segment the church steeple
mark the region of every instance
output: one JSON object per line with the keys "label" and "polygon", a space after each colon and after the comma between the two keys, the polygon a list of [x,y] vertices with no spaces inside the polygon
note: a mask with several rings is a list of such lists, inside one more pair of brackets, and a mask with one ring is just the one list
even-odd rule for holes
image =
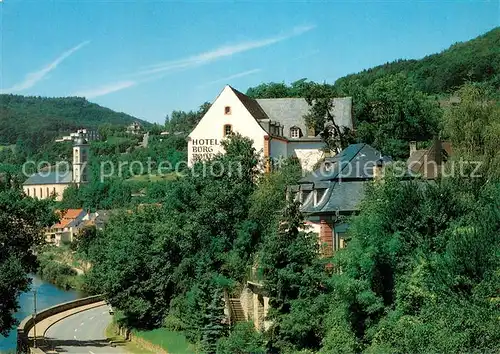
{"label": "church steeple", "polygon": [[78,138],[75,140],[73,150],[73,183],[79,185],[89,182],[88,173],[88,168],[89,148],[88,141],[84,138],[82,133],[80,133]]}

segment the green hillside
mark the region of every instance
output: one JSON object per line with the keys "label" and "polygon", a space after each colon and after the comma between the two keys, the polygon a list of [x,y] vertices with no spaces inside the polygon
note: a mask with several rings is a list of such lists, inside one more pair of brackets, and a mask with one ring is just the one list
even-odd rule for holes
{"label": "green hillside", "polygon": [[144,124],[150,124],[124,113],[120,113],[90,102],[83,98],[75,97],[56,98],[30,97],[20,95],[2,94],[0,98],[0,145],[15,144],[19,139],[35,148],[40,146],[50,141],[59,134],[79,128],[96,128],[100,125],[106,124],[117,125],[127,125],[135,121],[139,121]]}
{"label": "green hillside", "polygon": [[341,91],[345,90],[354,81],[363,86],[368,86],[378,79],[389,75],[402,73],[415,83],[416,88],[424,92],[432,94],[447,93],[468,81],[477,82],[485,82],[500,88],[500,26],[482,35],[469,41],[457,43],[440,53],[430,55],[418,60],[398,60],[368,69],[356,74],[351,74],[337,80],[335,86]]}

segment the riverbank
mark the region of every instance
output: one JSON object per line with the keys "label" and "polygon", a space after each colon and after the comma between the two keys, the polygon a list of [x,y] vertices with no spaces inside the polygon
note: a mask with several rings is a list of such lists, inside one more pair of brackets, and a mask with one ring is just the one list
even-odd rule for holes
{"label": "riverbank", "polygon": [[[21,294],[18,300],[20,308],[15,314],[15,318],[19,321],[32,314],[34,309],[34,297],[33,290],[36,290],[37,294],[37,311],[54,306],[58,304],[82,298],[84,294],[74,290],[66,290],[59,288],[52,284],[43,280],[38,276],[32,274],[32,282],[31,291]],[[16,340],[17,336],[16,329],[12,329],[6,337],[0,336],[0,353],[15,353],[16,347]]]}
{"label": "riverbank", "polygon": [[39,250],[38,255],[39,267],[37,274],[44,280],[66,290],[73,289],[81,291],[84,291],[84,266],[84,262],[76,257],[76,253],[72,251],[69,247],[64,245],[60,247],[50,245],[46,245]]}

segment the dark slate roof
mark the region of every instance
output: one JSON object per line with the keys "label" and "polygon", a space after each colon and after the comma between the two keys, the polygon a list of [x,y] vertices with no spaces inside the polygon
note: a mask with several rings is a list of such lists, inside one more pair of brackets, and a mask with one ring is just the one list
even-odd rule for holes
{"label": "dark slate roof", "polygon": [[[276,99],[257,99],[256,101],[271,120],[277,121],[284,126],[284,136],[290,139],[290,128],[295,126],[300,128],[304,136],[307,137],[307,129],[304,118],[304,115],[308,114],[310,110],[310,106],[304,98],[280,98]],[[352,97],[345,97],[343,98],[334,98],[332,113],[337,125],[353,129],[352,110]]]}
{"label": "dark slate roof", "polygon": [[332,182],[322,198],[318,202],[315,206],[314,201],[314,193],[310,193],[307,200],[303,201],[302,211],[308,214],[318,214],[333,213],[337,211],[341,213],[350,213],[357,210],[360,203],[364,197],[367,186],[370,181],[345,181],[341,182]]}
{"label": "dark slate roof", "polygon": [[27,179],[24,183],[24,185],[34,185],[57,184],[69,184],[73,181],[72,171],[68,171],[66,172],[41,172],[34,174]]}
{"label": "dark slate roof", "polygon": [[265,111],[264,111],[256,100],[244,94],[230,86],[229,86],[231,89],[236,95],[245,107],[255,119],[259,120],[264,119],[269,119]]}
{"label": "dark slate roof", "polygon": [[[374,179],[373,168],[378,164],[385,164],[391,161],[390,158],[384,158],[379,151],[367,144],[362,143],[350,145],[334,157],[328,158],[324,161],[321,167],[299,181],[299,189],[305,191],[306,199],[302,201],[302,209],[305,214],[313,214],[351,213],[358,210],[359,204],[365,196],[365,192],[368,185]],[[315,205],[315,193],[320,193],[320,199]],[[292,192],[298,188],[290,188]],[[311,185],[313,193],[307,192],[311,190]]]}
{"label": "dark slate roof", "polygon": [[333,157],[325,159],[321,167],[302,179],[299,183],[317,183],[321,181],[353,180],[357,179],[360,180],[373,179],[373,168],[376,162],[382,159],[384,163],[388,163],[388,158],[383,158],[380,152],[367,144],[361,143],[357,144],[352,144]]}

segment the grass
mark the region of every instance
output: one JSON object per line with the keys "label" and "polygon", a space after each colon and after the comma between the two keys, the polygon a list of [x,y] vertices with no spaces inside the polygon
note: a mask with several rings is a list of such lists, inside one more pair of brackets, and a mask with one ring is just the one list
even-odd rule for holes
{"label": "grass", "polygon": [[117,144],[125,142],[129,142],[132,139],[125,137],[109,136],[106,142],[112,144]]}
{"label": "grass", "polygon": [[127,181],[136,182],[160,182],[165,181],[172,180],[176,179],[177,175],[175,172],[165,174],[161,175],[140,175],[134,176],[128,179],[127,180]]}
{"label": "grass", "polygon": [[192,354],[195,352],[191,348],[191,346],[184,335],[182,333],[169,330],[165,328],[159,328],[154,330],[148,331],[138,331],[134,332],[135,335],[153,344],[161,347],[169,353],[182,354]]}
{"label": "grass", "polygon": [[115,343],[116,346],[125,349],[126,352],[134,354],[148,354],[152,352],[140,347],[133,343],[125,340],[123,337],[116,334],[116,322],[114,321],[108,325],[105,331],[105,334],[108,341]]}

